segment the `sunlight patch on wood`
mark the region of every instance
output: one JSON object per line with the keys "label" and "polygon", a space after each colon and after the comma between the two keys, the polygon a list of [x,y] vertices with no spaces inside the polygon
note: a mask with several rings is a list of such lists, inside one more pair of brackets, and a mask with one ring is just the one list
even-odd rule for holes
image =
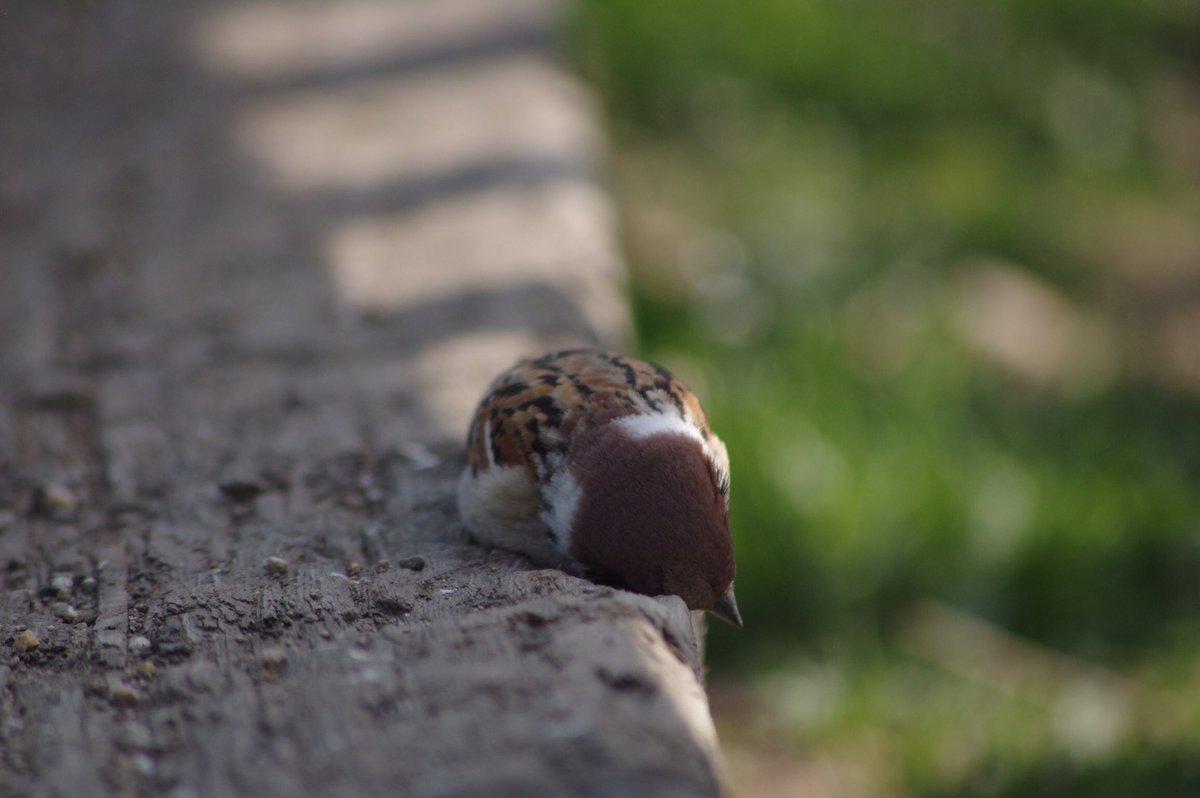
{"label": "sunlight patch on wood", "polygon": [[500,333],[485,331],[455,336],[426,349],[418,356],[412,367],[417,397],[441,432],[454,438],[465,437],[469,421],[490,380],[498,370],[506,368],[520,358],[540,353],[553,343],[527,332]]}
{"label": "sunlight patch on wood", "polygon": [[619,278],[619,258],[614,246],[607,202],[592,185],[570,183],[551,186],[478,192],[410,213],[351,220],[330,232],[326,257],[339,295],[349,306],[371,313],[396,312],[474,292],[503,289],[516,283],[544,283],[576,303],[602,338],[622,336],[626,321],[622,305],[614,286]]}
{"label": "sunlight patch on wood", "polygon": [[535,55],[518,53],[490,59],[486,71],[472,65],[448,67],[413,76],[382,73],[342,85],[266,94],[248,103],[235,131],[240,148],[285,189],[357,191],[390,187],[398,202],[415,202],[439,191],[471,188],[471,169],[478,173],[475,182],[487,179],[546,179],[544,175],[510,172],[487,173],[503,164],[528,163],[530,172],[538,165],[577,163],[576,171],[584,171],[598,145],[589,115],[579,112],[589,100],[565,74]]}
{"label": "sunlight patch on wood", "polygon": [[547,30],[547,17],[552,18],[556,4],[545,0],[505,0],[501,2],[480,2],[476,0],[411,0],[397,3],[390,0],[353,0],[345,2],[259,2],[226,4],[206,15],[197,29],[196,50],[203,64],[214,73],[232,78],[267,80],[319,69],[352,66],[367,60],[428,52],[460,41],[537,29]]}

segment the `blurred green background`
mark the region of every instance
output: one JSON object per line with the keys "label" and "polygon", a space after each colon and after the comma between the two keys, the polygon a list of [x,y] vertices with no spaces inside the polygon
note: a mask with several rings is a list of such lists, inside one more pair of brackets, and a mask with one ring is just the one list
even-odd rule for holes
{"label": "blurred green background", "polygon": [[736,790],[741,795],[882,796],[1200,796],[1200,92],[1200,4],[1194,0],[746,0],[582,0],[574,21],[574,53],[605,105],[642,354],[671,366],[700,393],[731,454],[739,600],[747,629],[710,632],[711,693]]}

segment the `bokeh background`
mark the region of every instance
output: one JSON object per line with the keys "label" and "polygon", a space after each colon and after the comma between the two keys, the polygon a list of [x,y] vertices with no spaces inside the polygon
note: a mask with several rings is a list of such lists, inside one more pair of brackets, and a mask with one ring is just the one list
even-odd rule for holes
{"label": "bokeh background", "polygon": [[621,207],[642,354],[673,366],[701,395],[733,458],[733,514],[745,630],[712,629],[710,688],[735,787],[741,796],[1200,796],[1200,102],[1200,4],[1189,0],[659,0],[581,0],[571,27],[575,62],[602,97],[612,139],[612,184]]}

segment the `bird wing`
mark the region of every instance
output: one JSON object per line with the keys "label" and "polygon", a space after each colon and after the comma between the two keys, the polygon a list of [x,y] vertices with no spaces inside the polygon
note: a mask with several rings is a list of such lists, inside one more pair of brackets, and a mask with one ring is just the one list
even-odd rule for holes
{"label": "bird wing", "polygon": [[555,352],[521,361],[494,380],[478,408],[468,436],[468,461],[473,473],[497,464],[524,468],[533,481],[544,477],[548,460],[563,455],[574,437],[592,425],[635,413],[676,412],[723,452],[724,448],[712,433],[697,396],[667,369],[659,365],[596,349],[574,349]]}

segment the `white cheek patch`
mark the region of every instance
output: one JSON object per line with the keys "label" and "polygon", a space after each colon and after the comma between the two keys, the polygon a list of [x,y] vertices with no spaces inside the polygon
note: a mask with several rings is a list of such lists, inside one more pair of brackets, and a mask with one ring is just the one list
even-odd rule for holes
{"label": "white cheek patch", "polygon": [[560,551],[569,552],[571,528],[581,499],[582,491],[578,482],[565,467],[557,470],[542,489],[542,500],[546,508],[541,515],[542,522],[554,532]]}
{"label": "white cheek patch", "polygon": [[666,434],[681,435],[695,440],[703,445],[705,441],[699,429],[675,413],[657,412],[653,413],[629,415],[617,419],[613,422],[622,428],[634,439],[644,439],[655,435]]}
{"label": "white cheek patch", "polygon": [[699,443],[706,457],[713,466],[719,483],[727,487],[729,483],[729,464],[725,446],[714,434],[709,441],[705,439],[699,428],[679,415],[669,412],[658,412],[625,416],[612,422],[622,427],[633,439],[642,439],[657,435],[679,435],[693,440]]}

